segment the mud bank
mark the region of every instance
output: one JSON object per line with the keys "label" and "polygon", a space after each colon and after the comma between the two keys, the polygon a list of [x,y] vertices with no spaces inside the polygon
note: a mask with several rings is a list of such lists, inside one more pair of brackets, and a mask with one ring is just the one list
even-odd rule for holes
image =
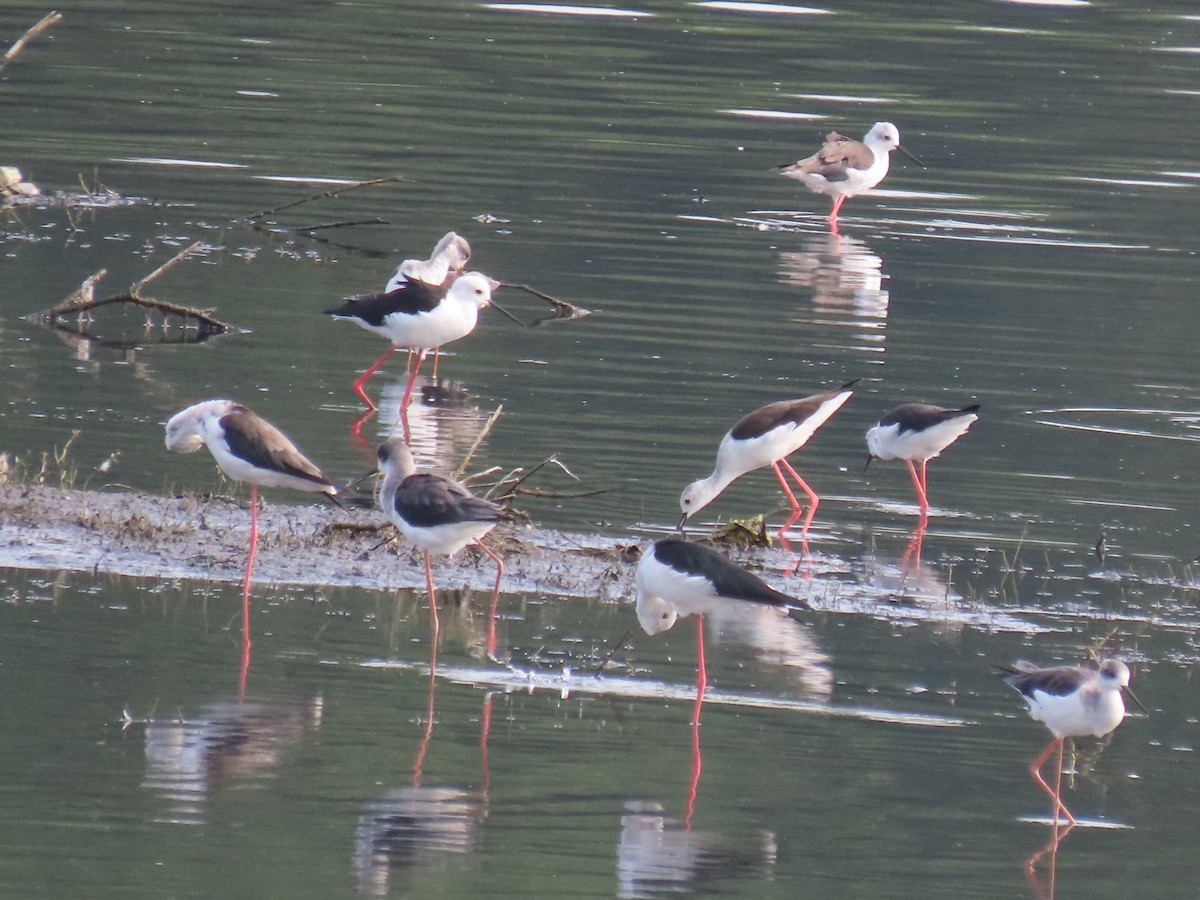
{"label": "mud bank", "polygon": [[[67,570],[157,578],[239,582],[243,575],[249,531],[249,515],[244,502],[233,498],[168,498],[141,493],[80,491],[40,485],[0,484],[0,565],[21,568]],[[319,506],[292,506],[267,503],[260,511],[255,577],[256,584],[327,585],[386,590],[425,585],[421,554],[399,540],[387,541],[394,533],[377,511]],[[489,541],[505,559],[504,590],[618,598],[629,588],[635,557],[623,551],[621,542],[603,536],[566,534],[525,525],[509,525],[497,530]],[[481,554],[467,550],[452,559],[437,560],[435,576],[439,587],[491,589],[495,574],[493,563]]]}
{"label": "mud bank", "polygon": [[[86,491],[10,483],[0,485],[0,566],[28,569],[63,570],[153,578],[241,583],[249,534],[249,516],[244,501],[229,497],[164,497],[136,492]],[[268,504],[260,510],[254,583],[264,590],[273,585],[336,586],[388,591],[425,586],[421,554],[397,538],[376,509],[340,509],[323,505],[295,506]],[[801,558],[778,549],[729,551],[732,556],[782,590],[824,611],[864,614],[894,621],[931,621],[1026,632],[1041,630],[1018,609],[1006,610],[958,596],[927,565],[912,572],[900,572],[895,564],[864,559],[854,562],[818,551]],[[624,537],[560,532],[527,524],[508,524],[495,530],[487,541],[504,558],[506,569],[501,589],[507,593],[585,597],[617,602],[633,600],[633,573],[639,551],[658,535],[649,531]],[[490,559],[469,548],[454,558],[435,562],[436,586],[490,591],[496,573]]]}

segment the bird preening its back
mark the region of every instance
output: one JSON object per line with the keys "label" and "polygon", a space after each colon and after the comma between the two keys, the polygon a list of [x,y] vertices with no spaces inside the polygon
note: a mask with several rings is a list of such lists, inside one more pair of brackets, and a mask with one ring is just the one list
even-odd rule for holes
{"label": "bird preening its back", "polygon": [[165,446],[174,452],[191,453],[207,446],[220,467],[230,478],[258,485],[324,493],[333,499],[340,491],[280,430],[243,405],[227,399],[215,399],[194,404],[173,415],[166,424]]}

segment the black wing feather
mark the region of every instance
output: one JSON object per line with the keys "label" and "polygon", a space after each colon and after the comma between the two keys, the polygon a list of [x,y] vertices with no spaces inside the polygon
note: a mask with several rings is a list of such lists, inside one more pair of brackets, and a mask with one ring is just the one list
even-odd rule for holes
{"label": "black wing feather", "polygon": [[488,500],[477,497],[457,482],[439,475],[424,473],[410,475],[402,482],[395,495],[395,510],[403,520],[416,527],[429,527],[466,522],[502,522],[509,517],[504,508]]}
{"label": "black wing feather", "polygon": [[259,468],[279,472],[326,486],[333,485],[311,461],[307,459],[283,433],[273,425],[245,407],[239,405],[220,419],[226,443],[233,454]]}
{"label": "black wing feather", "polygon": [[758,602],[776,606],[809,606],[803,601],[775,590],[759,578],[716,551],[703,545],[675,539],[664,539],[655,544],[654,552],[657,559],[670,567],[694,576],[704,577],[712,583],[719,596],[730,599]]}
{"label": "black wing feather", "polygon": [[929,404],[917,403],[908,403],[895,408],[880,420],[879,425],[886,427],[895,424],[899,424],[901,433],[909,431],[922,431],[941,423],[962,416],[978,412],[980,405],[976,404],[958,409],[947,409]]}
{"label": "black wing feather", "polygon": [[375,327],[383,326],[386,315],[397,313],[412,315],[433,310],[446,295],[447,288],[428,284],[417,279],[411,279],[391,292],[362,295],[350,299],[341,306],[323,311],[328,315],[357,318]]}

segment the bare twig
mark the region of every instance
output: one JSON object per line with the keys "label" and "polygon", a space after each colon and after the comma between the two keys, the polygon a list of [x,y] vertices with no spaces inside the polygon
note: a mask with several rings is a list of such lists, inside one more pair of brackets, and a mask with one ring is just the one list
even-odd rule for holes
{"label": "bare twig", "polygon": [[557,492],[531,488],[514,488],[501,499],[505,499],[512,496],[528,496],[549,499],[570,499],[583,498],[602,495],[608,493],[608,489],[596,489],[574,492]]}
{"label": "bare twig", "polygon": [[108,272],[102,269],[90,276],[56,307],[26,316],[26,319],[54,325],[60,317],[77,314],[116,303],[129,303],[198,322],[205,334],[224,333],[232,330],[230,326],[214,318],[211,310],[203,310],[143,297],[140,292],[149,283],[194,253],[206,247],[205,243],[198,240],[138,281],[130,285],[127,291],[99,299],[95,299],[95,286]]}
{"label": "bare twig", "polygon": [[29,29],[15,42],[11,46],[0,60],[0,72],[21,52],[28,43],[54,24],[62,20],[62,16],[56,9],[48,13],[37,23]]}
{"label": "bare twig", "polygon": [[400,176],[389,176],[340,186],[321,193],[288,203],[244,217],[239,220],[244,223],[251,224],[265,217],[312,201],[334,197],[351,190],[387,183],[397,182],[404,179]]}
{"label": "bare twig", "polygon": [[306,235],[319,230],[324,230],[333,229],[363,225],[388,225],[392,223],[377,217],[371,219],[352,221],[341,221],[337,222],[316,224],[308,226],[301,226],[285,229],[300,234]]}
{"label": "bare twig", "polygon": [[567,318],[572,319],[585,317],[591,314],[590,310],[570,303],[539,291],[527,285],[507,282],[501,282],[500,287],[522,290],[551,304],[559,313],[558,318]]}
{"label": "bare twig", "polygon": [[129,290],[129,296],[140,299],[140,291],[147,284],[188,257],[193,253],[205,248],[206,244],[202,241],[196,241],[169,260],[131,286]]}
{"label": "bare twig", "polygon": [[473,443],[458,466],[454,471],[453,476],[454,480],[460,480],[474,455],[485,438],[490,432],[503,411],[503,404],[500,404],[491,414]]}

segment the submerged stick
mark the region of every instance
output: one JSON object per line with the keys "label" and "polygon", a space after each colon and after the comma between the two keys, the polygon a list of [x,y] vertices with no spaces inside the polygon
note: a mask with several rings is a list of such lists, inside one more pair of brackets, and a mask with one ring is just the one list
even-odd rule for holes
{"label": "submerged stick", "polygon": [[561,314],[559,318],[580,318],[590,315],[591,311],[544,293],[524,284],[501,282],[500,287],[522,290],[551,304]]}
{"label": "submerged stick", "polygon": [[322,223],[306,226],[300,226],[284,229],[299,234],[307,235],[317,231],[364,225],[390,225],[391,223],[378,217],[362,220],[341,221],[328,223]]}
{"label": "submerged stick", "polygon": [[63,16],[56,9],[48,13],[37,23],[25,32],[17,41],[13,43],[0,60],[0,72],[21,52],[28,43],[54,24],[62,20]]}
{"label": "submerged stick", "polygon": [[238,221],[248,224],[252,224],[267,216],[317,200],[334,197],[351,190],[404,180],[402,176],[388,176],[388,177],[373,179],[340,186],[302,199],[286,203],[242,218]]}

